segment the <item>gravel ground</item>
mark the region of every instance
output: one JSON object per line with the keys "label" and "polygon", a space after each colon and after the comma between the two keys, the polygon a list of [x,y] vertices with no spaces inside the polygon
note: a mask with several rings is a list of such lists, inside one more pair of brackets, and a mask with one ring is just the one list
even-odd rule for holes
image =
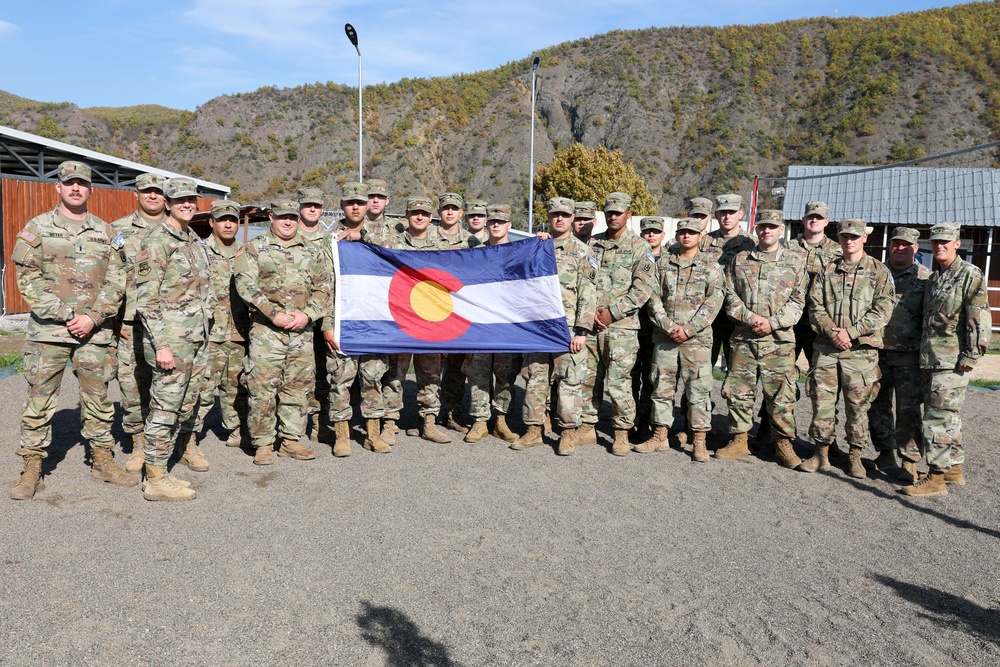
{"label": "gravel ground", "polygon": [[[998,505],[997,392],[969,392],[965,411],[970,483],[943,498],[908,501],[884,475],[858,482],[838,470],[808,476],[761,461],[695,464],[679,451],[617,459],[601,447],[585,447],[568,459],[546,447],[515,454],[498,441],[436,445],[404,437],[391,456],[374,455],[357,446],[350,459],[336,460],[324,446],[315,462],[278,459],[272,468],[254,468],[247,453],[227,448],[210,432],[203,447],[213,467],[207,474],[174,471],[195,483],[199,499],[177,504],[144,502],[138,488],[124,490],[91,482],[79,440],[75,379],[67,377],[55,424],[56,435],[44,490],[31,502],[0,501],[5,506],[0,587],[0,664],[15,665],[575,665],[994,665],[1000,660],[1000,509]],[[0,480],[5,490],[16,481],[21,460],[13,455],[25,385],[21,376],[0,380],[6,456],[0,457]],[[797,421],[804,434],[809,410],[803,400]],[[721,434],[726,418],[717,414],[716,428]]]}

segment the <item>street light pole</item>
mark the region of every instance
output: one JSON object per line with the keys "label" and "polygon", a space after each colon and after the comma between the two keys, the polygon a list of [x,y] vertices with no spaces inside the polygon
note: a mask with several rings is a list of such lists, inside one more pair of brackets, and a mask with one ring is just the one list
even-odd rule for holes
{"label": "street light pole", "polygon": [[358,181],[363,183],[363,139],[362,100],[363,91],[362,82],[362,58],[358,44],[358,36],[353,26],[349,23],[345,25],[345,32],[348,38],[357,51],[359,61],[358,88],[358,107],[359,125],[358,148],[358,164],[359,174]]}
{"label": "street light pole", "polygon": [[531,128],[529,160],[529,187],[528,234],[533,233],[533,186],[534,164],[534,139],[535,107],[536,73],[540,63],[540,57],[535,56],[532,61],[531,116],[530,126]]}

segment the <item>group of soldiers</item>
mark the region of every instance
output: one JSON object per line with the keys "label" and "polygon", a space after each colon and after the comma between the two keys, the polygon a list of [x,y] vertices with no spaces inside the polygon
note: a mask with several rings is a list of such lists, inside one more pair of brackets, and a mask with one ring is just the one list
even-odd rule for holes
{"label": "group of soldiers", "polygon": [[[964,484],[960,413],[969,371],[988,346],[991,322],[981,270],[958,257],[959,226],[947,222],[932,227],[930,240],[937,266],[933,273],[914,262],[919,234],[899,227],[892,234],[889,267],[865,254],[866,222],[852,218],[838,223],[838,244],[826,236],[830,210],[821,201],[806,204],[803,235],[786,242],[781,211],[759,211],[755,238],[742,230],[742,197],[732,194],[692,199],[671,244],[664,239],[664,218],[642,217],[639,236],[630,231],[631,197],[611,192],[603,205],[608,230],[593,235],[597,204],[556,197],[548,201],[548,231],[539,235],[553,243],[571,344],[564,353],[515,355],[509,353],[344,355],[334,333],[333,239],[410,250],[448,250],[509,243],[510,207],[445,193],[437,198],[409,197],[401,221],[385,217],[390,186],[382,180],[344,184],[339,203],[343,216],[330,231],[320,227],[326,196],[318,188],[301,188],[297,199],[270,202],[270,229],[244,244],[236,242],[241,207],[230,199],[212,202],[209,237],[203,241],[190,226],[198,207],[193,180],[144,174],[136,179],[137,212],[107,225],[86,209],[92,189],[90,167],[73,161],[59,165],[56,209],[32,219],[20,233],[12,256],[21,293],[31,309],[24,364],[29,389],[19,439],[25,469],[9,496],[29,500],[39,488],[63,371],[70,361],[79,379],[83,437],[90,443],[93,478],[120,486],[142,485],[145,499],[175,501],[197,497],[189,482],[174,476],[166,465],[175,451],[192,472],[210,469],[197,441],[217,394],[227,446],[252,448],[254,465],[271,465],[275,455],[308,461],[317,455],[302,440],[330,444],[337,458],[351,455],[351,419],[358,408],[365,425],[364,448],[388,454],[396,442],[403,410],[403,383],[412,363],[416,379],[418,421],[408,433],[433,442],[450,442],[449,428],[475,444],[491,434],[517,451],[542,444],[551,433],[560,456],[599,442],[596,427],[606,390],[610,398],[614,455],[669,450],[676,388],[683,386],[681,446],[690,441],[693,461],[711,461],[705,438],[712,428],[712,367],[724,352],[730,441],[713,453],[720,460],[749,456],[757,384],[764,395],[754,450],[786,467],[814,473],[836,460],[836,402],[844,397],[848,475],[866,477],[860,453],[872,443],[879,455],[870,466],[896,469],[909,495],[942,495],[948,483]],[[794,452],[797,357],[803,349],[809,361],[807,393],[812,398],[814,455],[803,462]],[[124,470],[114,460],[109,384],[116,376],[122,393],[123,428],[133,442]],[[507,422],[518,372],[525,378],[524,434],[516,434]],[[916,471],[924,455],[929,473]],[[713,216],[720,229],[705,233]]]}

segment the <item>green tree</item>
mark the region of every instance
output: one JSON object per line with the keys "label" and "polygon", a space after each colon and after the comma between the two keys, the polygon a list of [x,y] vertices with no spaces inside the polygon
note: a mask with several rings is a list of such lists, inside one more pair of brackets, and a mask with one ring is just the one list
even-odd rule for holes
{"label": "green tree", "polygon": [[36,130],[36,134],[40,136],[56,140],[60,140],[65,138],[66,134],[58,125],[54,119],[48,115],[44,115],[39,119]]}
{"label": "green tree", "polygon": [[534,202],[536,219],[544,220],[546,216],[545,202],[550,198],[558,196],[571,198],[577,201],[593,201],[602,207],[606,195],[612,192],[625,192],[633,198],[632,209],[634,215],[652,215],[657,212],[658,204],[645,182],[637,173],[633,166],[625,162],[620,151],[612,151],[603,146],[592,148],[579,143],[574,143],[558,151],[550,163],[538,166],[534,181],[536,201]]}

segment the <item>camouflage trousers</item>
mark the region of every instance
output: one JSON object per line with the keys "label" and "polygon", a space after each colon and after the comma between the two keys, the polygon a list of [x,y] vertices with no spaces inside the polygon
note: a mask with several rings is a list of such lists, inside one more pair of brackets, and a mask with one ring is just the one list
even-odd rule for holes
{"label": "camouflage trousers", "polygon": [[542,425],[549,407],[551,388],[555,384],[556,392],[555,412],[558,425],[562,428],[576,428],[580,426],[584,403],[583,385],[587,372],[587,355],[585,349],[575,354],[568,352],[557,354],[536,353],[527,355],[524,362],[527,375],[525,397],[523,409],[523,422],[528,425]]}
{"label": "camouflage trousers", "polygon": [[712,425],[711,393],[713,382],[710,344],[702,340],[693,340],[677,343],[665,336],[653,335],[654,346],[650,382],[652,390],[651,401],[651,423],[657,426],[671,427],[673,422],[674,402],[678,380],[683,381],[687,423],[689,430],[696,432],[710,432]]}
{"label": "camouflage trousers", "polygon": [[654,337],[640,333],[638,339],[638,349],[637,358],[631,373],[631,382],[633,399],[636,403],[637,408],[637,421],[641,424],[651,424],[652,397],[654,388],[653,371]]}
{"label": "camouflage trousers", "polygon": [[441,399],[444,410],[462,412],[466,374],[463,369],[468,359],[471,355],[458,353],[450,353],[443,356],[443,376],[441,386]]}
{"label": "camouflage trousers", "polygon": [[111,431],[115,408],[108,396],[108,384],[111,365],[107,362],[111,351],[108,346],[85,343],[78,345],[27,341],[24,345],[24,376],[28,384],[28,392],[22,415],[18,455],[38,454],[44,457],[52,439],[51,424],[56,411],[63,374],[68,363],[72,362],[74,373],[79,381],[82,427],[81,434],[93,447],[113,449],[114,441]]}
{"label": "camouflage trousers", "polygon": [[249,351],[246,359],[245,374],[249,396],[249,428],[253,447],[272,446],[277,439],[299,440],[305,433],[306,429],[309,394],[314,385],[313,329],[308,327],[300,332],[280,330],[261,322],[254,322],[251,329]]}
{"label": "camouflage trousers", "polygon": [[817,445],[830,445],[836,441],[836,406],[839,394],[843,396],[845,411],[845,429],[848,446],[866,448],[871,444],[868,415],[872,403],[880,388],[879,355],[878,350],[869,348],[854,348],[841,351],[825,340],[817,339],[814,345],[814,354],[807,384],[807,394],[812,400],[813,415],[809,430],[810,436]]}
{"label": "camouflage trousers", "polygon": [[327,352],[325,359],[325,366],[328,370],[328,419],[330,424],[341,421],[349,421],[353,415],[353,408],[351,400],[351,391],[356,379],[360,384],[362,418],[369,419],[382,418],[385,414],[382,379],[388,368],[386,355],[364,355],[356,357],[344,356],[338,352],[334,353]]}
{"label": "camouflage trousers", "polygon": [[122,396],[121,403],[123,414],[123,430],[129,434],[141,433],[148,414],[150,399],[150,390],[153,370],[147,362],[143,352],[144,338],[144,329],[140,319],[131,323],[127,322],[122,324],[122,331],[130,338],[119,337],[116,350],[117,364],[117,377]]}
{"label": "camouflage trousers", "polygon": [[209,345],[209,357],[207,378],[202,389],[195,432],[201,432],[206,417],[214,405],[217,390],[223,429],[231,433],[239,429],[242,422],[247,419],[247,393],[244,376],[244,362],[246,355],[246,343],[239,341],[218,342],[212,341]]}
{"label": "camouflage trousers", "polygon": [[[923,399],[923,374],[919,366],[919,352],[879,350],[880,389],[868,412],[871,438],[876,451],[898,450],[903,458],[916,462],[921,459],[921,411]],[[895,415],[893,411],[893,396],[895,396]]]}
{"label": "camouflage trousers", "polygon": [[175,368],[171,370],[161,370],[156,363],[156,354],[151,343],[147,338],[142,346],[146,360],[152,369],[149,410],[145,425],[145,462],[152,465],[165,466],[175,445],[178,434],[194,432],[202,389],[207,381],[209,348],[207,341],[172,344],[171,351],[174,357]]}
{"label": "camouflage trousers", "polygon": [[587,371],[582,389],[584,397],[582,423],[597,424],[599,408],[603,401],[603,391],[605,383],[611,399],[613,427],[617,429],[631,429],[635,418],[636,407],[631,391],[631,371],[635,361],[638,347],[637,331],[630,329],[609,329],[602,332],[587,335],[585,344]]}
{"label": "camouflage trousers", "polygon": [[721,393],[728,403],[730,434],[748,433],[753,424],[753,409],[758,381],[762,385],[764,400],[773,430],[779,437],[794,438],[796,434],[794,418],[794,408],[797,398],[797,372],[794,361],[794,342],[778,343],[769,338],[754,340],[732,340],[730,364]]}
{"label": "camouflage trousers", "polygon": [[490,354],[477,353],[465,355],[465,361],[461,370],[469,380],[470,388],[470,404],[469,415],[477,422],[487,421],[491,416],[491,408],[501,414],[508,414],[512,400],[513,386],[520,368],[521,356],[512,354]]}
{"label": "camouflage trousers", "polygon": [[924,408],[922,424],[922,436],[928,465],[936,470],[949,471],[952,465],[964,463],[965,457],[961,434],[961,411],[963,407],[970,376],[968,372],[946,370],[942,371],[924,371]]}
{"label": "camouflage trousers", "polygon": [[437,415],[440,410],[440,387],[442,354],[391,354],[388,361],[389,367],[389,382],[383,386],[383,393],[386,418],[398,421],[403,407],[403,385],[412,358],[416,376],[418,409],[420,417],[428,415]]}

